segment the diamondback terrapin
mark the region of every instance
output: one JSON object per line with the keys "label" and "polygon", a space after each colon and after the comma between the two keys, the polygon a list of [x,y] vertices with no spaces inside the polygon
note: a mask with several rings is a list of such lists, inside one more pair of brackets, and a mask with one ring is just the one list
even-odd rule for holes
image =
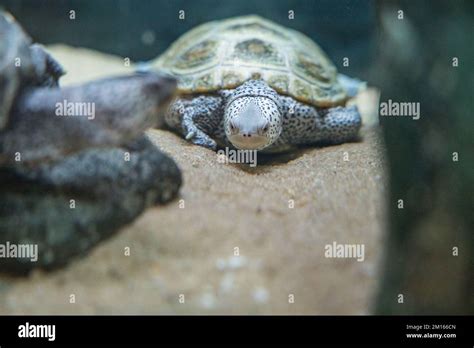
{"label": "diamondback terrapin", "polygon": [[271,152],[283,151],[300,144],[325,143],[341,143],[355,138],[361,125],[361,118],[356,107],[344,107],[349,95],[345,85],[356,81],[346,78],[340,79],[335,67],[319,46],[309,38],[301,33],[257,16],[253,15],[205,23],[184,34],[166,51],[151,64],[152,68],[167,71],[177,77],[180,96],[171,105],[164,119],[168,126],[180,132],[195,144],[214,149],[218,145],[230,145],[240,149],[264,150]]}

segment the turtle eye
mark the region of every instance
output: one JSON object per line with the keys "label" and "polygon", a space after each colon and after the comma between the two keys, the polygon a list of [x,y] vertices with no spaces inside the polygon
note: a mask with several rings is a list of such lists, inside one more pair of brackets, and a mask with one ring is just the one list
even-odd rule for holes
{"label": "turtle eye", "polygon": [[268,131],[269,127],[268,123],[267,125],[265,125],[262,129],[263,132],[266,133]]}
{"label": "turtle eye", "polygon": [[230,128],[231,132],[235,132],[236,130],[236,128],[234,124],[232,123],[234,122],[230,122]]}

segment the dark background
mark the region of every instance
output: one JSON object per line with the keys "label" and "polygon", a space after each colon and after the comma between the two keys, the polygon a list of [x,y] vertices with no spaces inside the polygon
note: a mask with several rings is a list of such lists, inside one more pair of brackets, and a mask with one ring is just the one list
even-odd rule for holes
{"label": "dark background", "polygon": [[[371,0],[326,0],[318,1],[310,0],[288,1],[276,0],[241,0],[237,1],[205,0],[194,1],[186,0],[97,0],[93,1],[81,0],[1,0],[0,5],[13,14],[36,41],[46,44],[59,43],[87,47],[141,61],[155,58],[182,34],[199,24],[216,19],[221,19],[240,15],[257,14],[283,25],[299,30],[312,38],[326,51],[337,66],[344,72],[364,78],[371,63],[374,52],[373,42],[375,22],[375,9]],[[350,57],[350,67],[342,67],[342,57]],[[69,10],[76,10],[76,20],[69,20]],[[178,13],[181,9],[185,11],[185,20],[178,20]],[[288,19],[288,10],[294,10],[295,20]],[[143,37],[145,32],[151,33],[155,40],[150,40],[150,34],[145,34],[145,41]]]}

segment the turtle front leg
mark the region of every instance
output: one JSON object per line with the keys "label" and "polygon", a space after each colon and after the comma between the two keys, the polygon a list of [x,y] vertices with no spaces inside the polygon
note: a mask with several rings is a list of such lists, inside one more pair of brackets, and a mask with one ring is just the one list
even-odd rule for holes
{"label": "turtle front leg", "polygon": [[296,101],[289,97],[282,97],[284,114],[283,125],[283,131],[276,145],[306,145],[320,143],[338,144],[355,139],[361,126],[361,117],[356,106],[346,107],[337,107],[324,109],[318,108]]}
{"label": "turtle front leg", "polygon": [[319,124],[322,134],[322,141],[327,143],[338,144],[353,140],[357,137],[362,123],[360,115],[356,106],[351,106],[349,107],[337,107],[328,109],[320,112],[323,116]]}
{"label": "turtle front leg", "polygon": [[216,142],[209,134],[213,134],[218,127],[222,118],[222,107],[223,101],[221,97],[217,96],[210,96],[206,95],[192,98],[177,98],[171,105],[166,115],[165,120],[168,126],[182,133],[186,139],[197,145],[216,150],[217,146]]}
{"label": "turtle front leg", "polygon": [[184,113],[182,120],[183,135],[185,135],[185,139],[190,141],[194,144],[209,148],[209,149],[216,150],[217,144],[210,136],[200,129],[200,127],[195,123],[195,119],[200,115],[192,109],[187,109]]}

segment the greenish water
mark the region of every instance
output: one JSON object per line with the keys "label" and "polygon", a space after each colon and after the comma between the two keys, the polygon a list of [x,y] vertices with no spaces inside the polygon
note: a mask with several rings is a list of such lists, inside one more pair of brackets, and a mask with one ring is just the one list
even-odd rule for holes
{"label": "greenish water", "polygon": [[[94,1],[72,0],[39,1],[33,0],[3,0],[4,7],[13,13],[35,40],[44,43],[62,43],[93,48],[102,51],[129,57],[134,60],[148,60],[154,58],[163,51],[179,36],[197,25],[208,21],[242,15],[257,14],[281,24],[298,30],[309,36],[319,44],[336,63],[342,63],[343,57],[350,57],[351,64],[345,68],[347,73],[363,77],[371,63],[374,54],[373,45],[375,22],[375,8],[372,1],[362,0],[342,0],[338,1],[324,0],[303,0],[299,1],[281,0],[242,0],[238,1],[206,0],[193,1],[185,0],[146,0],[142,1],[126,0],[108,0]],[[75,20],[70,20],[69,14],[71,10],[75,11]],[[178,17],[184,14],[184,19]]]}

